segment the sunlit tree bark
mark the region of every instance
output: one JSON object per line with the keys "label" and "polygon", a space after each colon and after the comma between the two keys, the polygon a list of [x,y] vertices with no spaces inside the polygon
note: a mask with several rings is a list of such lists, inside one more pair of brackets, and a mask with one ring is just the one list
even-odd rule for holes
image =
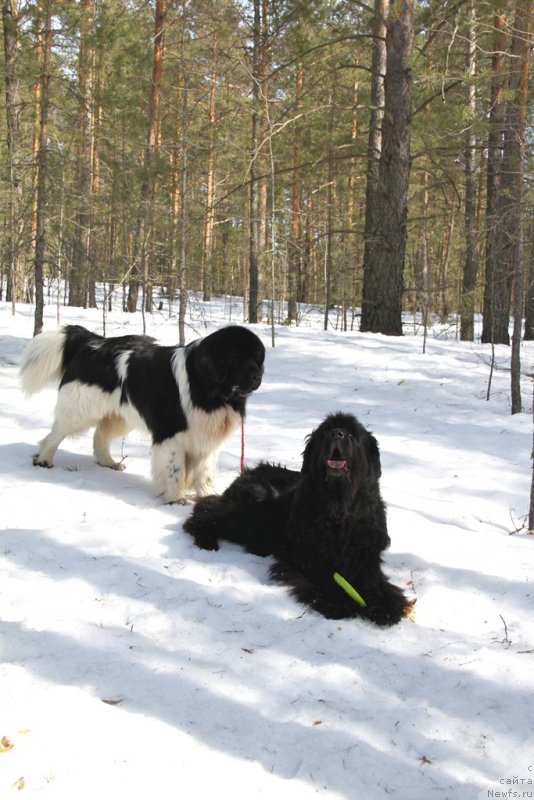
{"label": "sunlit tree bark", "polygon": [[296,69],[295,86],[295,101],[294,106],[296,121],[294,128],[294,137],[292,153],[291,215],[290,230],[290,238],[288,250],[288,319],[289,323],[297,321],[298,299],[298,292],[300,281],[302,243],[301,242],[302,196],[302,177],[298,164],[302,149],[302,127],[298,120],[304,83],[304,71],[302,62],[298,61]]}
{"label": "sunlit tree bark", "polygon": [[502,145],[504,114],[505,62],[506,40],[506,18],[503,13],[495,13],[493,23],[494,33],[491,72],[490,103],[488,118],[489,126],[487,154],[486,226],[485,265],[485,282],[484,293],[482,342],[508,343],[509,306],[503,307],[506,296],[505,288],[507,279],[503,270],[499,250],[498,221],[498,202],[501,179],[502,163]]}
{"label": "sunlit tree bark", "polygon": [[532,24],[534,13],[534,0],[517,0],[514,27],[511,47],[510,96],[507,102],[503,164],[502,219],[504,227],[505,260],[512,278],[513,287],[512,308],[514,320],[513,327],[511,361],[511,396],[512,414],[522,411],[520,348],[522,332],[523,294],[524,284],[524,197],[526,128],[530,57],[532,42]]}
{"label": "sunlit tree bark", "polygon": [[23,226],[23,206],[21,164],[20,118],[21,104],[19,69],[20,44],[19,39],[19,0],[4,0],[2,4],[2,12],[4,47],[5,102],[7,130],[7,171],[9,198],[6,237],[6,262],[8,270],[8,286],[7,299],[12,301],[13,311],[15,303],[24,300],[24,274],[21,253]]}
{"label": "sunlit tree bark", "polygon": [[462,340],[474,341],[474,312],[475,308],[474,297],[478,267],[478,240],[476,210],[477,188],[476,160],[477,144],[475,125],[477,111],[476,106],[477,101],[475,81],[476,71],[476,17],[474,0],[470,0],[468,18],[466,67],[467,71],[466,103],[469,115],[469,124],[466,131],[465,154],[464,158],[465,182],[464,218],[465,222],[465,256],[463,272],[460,315],[461,321],[460,336]]}
{"label": "sunlit tree bark", "polygon": [[37,160],[37,183],[35,255],[34,261],[35,303],[34,328],[34,336],[41,332],[43,325],[44,301],[44,271],[46,243],[47,185],[48,176],[47,137],[49,109],[49,95],[50,61],[52,41],[52,17],[51,0],[46,0],[44,7],[44,24],[39,105],[39,136]]}
{"label": "sunlit tree bark", "polygon": [[266,139],[269,134],[268,113],[268,78],[270,53],[268,11],[268,0],[254,0],[252,75],[253,91],[252,134],[250,175],[250,201],[249,272],[249,293],[248,314],[250,322],[258,322],[262,315],[262,264],[267,234],[267,163],[266,159],[267,147]]}
{"label": "sunlit tree bark", "polygon": [[89,251],[92,221],[93,155],[94,71],[94,0],[83,0],[80,18],[80,45],[78,65],[78,79],[79,105],[78,109],[76,166],[77,170],[76,197],[77,212],[75,218],[72,252],[72,261],[69,284],[69,305],[86,307],[88,299],[89,261]]}
{"label": "sunlit tree bark", "polygon": [[[366,191],[364,244],[364,271],[370,269],[371,248],[376,217],[379,212],[376,207],[379,171],[379,162],[382,146],[382,124],[384,109],[384,80],[387,62],[386,45],[386,19],[389,8],[389,0],[375,0],[374,7],[372,52],[371,67],[371,103],[367,152]],[[364,278],[364,290],[369,282],[369,275],[366,282]]]}
{"label": "sunlit tree bark", "polygon": [[134,273],[129,285],[128,308],[129,312],[136,312],[140,278],[143,284],[145,307],[149,305],[151,295],[149,281],[151,257],[152,257],[151,236],[153,228],[157,159],[159,154],[160,138],[161,90],[164,54],[164,27],[166,11],[166,0],[156,0],[154,24],[154,35],[147,135],[147,141],[144,154],[143,173],[140,194],[140,213],[138,223]]}
{"label": "sunlit tree bark", "polygon": [[411,63],[414,30],[413,25],[413,0],[402,0],[388,16],[386,27],[386,41],[387,63],[384,87],[384,115],[382,125],[382,140],[376,193],[372,207],[372,218],[369,223],[367,259],[364,265],[364,278],[361,328],[365,331],[378,332],[388,335],[402,335],[403,274],[407,229],[407,199],[410,168],[410,128],[413,81]]}
{"label": "sunlit tree bark", "polygon": [[206,174],[206,193],[204,217],[201,273],[204,301],[210,301],[212,291],[212,263],[214,216],[215,188],[215,157],[216,125],[216,98],[217,76],[217,55],[218,51],[217,38],[215,33],[212,54],[212,69],[210,77],[209,105],[208,109],[209,123],[208,148]]}

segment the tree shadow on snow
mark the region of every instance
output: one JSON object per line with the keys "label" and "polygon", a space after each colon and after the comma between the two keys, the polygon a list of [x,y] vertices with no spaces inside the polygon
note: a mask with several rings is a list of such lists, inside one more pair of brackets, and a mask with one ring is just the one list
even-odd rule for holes
{"label": "tree shadow on snow", "polygon": [[[439,738],[434,717],[459,719],[466,727],[473,726],[473,696],[483,714],[486,734],[498,737],[505,709],[530,704],[528,688],[486,677],[424,657],[430,643],[442,642],[448,632],[424,631],[411,652],[390,649],[403,630],[382,631],[361,621],[331,622],[300,607],[280,588],[257,605],[235,587],[194,580],[183,573],[185,561],[200,569],[191,542],[177,538],[173,525],[172,551],[159,572],[136,559],[114,554],[102,555],[51,539],[37,530],[11,530],[3,540],[11,545],[3,556],[28,572],[28,587],[34,571],[62,582],[76,577],[93,586],[100,601],[109,603],[109,622],[97,626],[97,615],[80,620],[77,640],[56,632],[31,629],[27,623],[0,621],[4,657],[59,685],[90,686],[96,698],[122,697],[120,710],[148,715],[174,726],[203,743],[238,758],[256,761],[267,771],[284,778],[321,783],[353,800],[356,780],[374,787],[380,775],[360,775],[361,767],[387,761],[386,775],[402,774],[402,783],[414,786],[421,782],[419,757],[430,754]],[[448,762],[468,764],[470,771],[482,775],[487,767],[483,755],[459,741],[447,741]],[[205,563],[233,564],[237,551],[202,554]],[[240,561],[260,578],[269,561],[248,556]],[[129,602],[129,618],[120,624],[112,621],[116,601],[118,617],[125,610],[117,596]],[[151,615],[165,615],[167,630],[163,638]],[[444,768],[435,778],[448,786],[457,782]],[[513,727],[519,743],[529,736],[516,719]],[[348,641],[352,649],[336,648],[336,640]],[[325,720],[314,726],[320,714]]]}

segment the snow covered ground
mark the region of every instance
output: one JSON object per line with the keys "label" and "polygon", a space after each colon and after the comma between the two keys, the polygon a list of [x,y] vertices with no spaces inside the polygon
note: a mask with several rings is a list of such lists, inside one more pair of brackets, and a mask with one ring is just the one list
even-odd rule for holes
{"label": "snow covered ground", "polygon": [[[225,543],[217,553],[198,551],[180,526],[191,509],[165,505],[152,493],[147,440],[134,433],[114,448],[126,458],[127,471],[120,473],[98,467],[91,457],[91,435],[63,442],[52,471],[32,467],[33,445],[49,431],[56,392],[24,398],[18,386],[18,364],[33,327],[33,307],[0,305],[0,342],[0,799],[16,796],[76,800],[137,796],[167,798],[231,796],[233,800],[337,798],[416,800],[534,795],[534,646],[533,539],[524,528],[530,487],[532,343],[522,346],[524,414],[509,415],[509,348],[497,347],[491,398],[486,400],[490,347],[454,341],[453,331],[431,331],[423,354],[423,338],[409,327],[402,338],[321,330],[321,317],[310,312],[298,328],[277,327],[274,350],[268,326],[253,326],[268,348],[264,384],[249,402],[246,430],[246,463],[265,457],[298,469],[305,435],[331,410],[354,412],[379,440],[392,546],[385,559],[389,575],[417,599],[415,621],[384,630],[362,621],[329,621],[295,603],[284,588],[268,582],[268,562]],[[188,335],[191,340],[229,322],[229,300],[195,305]],[[217,486],[222,489],[239,473],[240,437],[237,433],[223,446]],[[147,331],[166,343],[177,342],[176,320],[164,310],[149,318]],[[141,332],[141,316],[114,311],[107,318],[106,333]],[[102,332],[101,312],[64,309],[60,318]],[[55,323],[55,307],[46,306],[46,328]],[[232,322],[240,322],[240,303],[232,305]]]}

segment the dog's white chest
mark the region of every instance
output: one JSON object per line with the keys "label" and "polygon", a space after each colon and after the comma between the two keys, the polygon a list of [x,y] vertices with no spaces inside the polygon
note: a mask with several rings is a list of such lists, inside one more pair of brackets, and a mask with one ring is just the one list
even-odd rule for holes
{"label": "dog's white chest", "polygon": [[198,408],[190,409],[188,422],[189,426],[188,433],[195,449],[201,452],[209,452],[216,448],[238,427],[241,418],[238,412],[227,405],[208,413]]}

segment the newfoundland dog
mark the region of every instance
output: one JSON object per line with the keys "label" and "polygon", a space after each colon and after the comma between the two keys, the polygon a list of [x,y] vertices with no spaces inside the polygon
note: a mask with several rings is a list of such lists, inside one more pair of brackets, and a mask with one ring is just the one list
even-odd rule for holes
{"label": "newfoundland dog", "polygon": [[341,413],[330,414],[307,438],[300,472],[267,463],[245,470],[221,496],[207,496],[199,500],[184,526],[201,549],[218,550],[218,538],[238,543],[249,552],[262,556],[273,555],[276,560],[270,575],[279,582],[289,585],[294,596],[328,618],[336,619],[360,616],[382,626],[393,625],[409,614],[413,603],[406,598],[401,589],[390,583],[381,568],[381,553],[389,546],[385,507],[378,488],[381,469],[378,442],[352,415]]}
{"label": "newfoundland dog", "polygon": [[158,345],[151,337],[136,335],[105,338],[78,325],[69,325],[39,334],[30,343],[25,353],[21,368],[22,387],[26,394],[36,393],[49,384],[60,385],[52,430],[40,443],[32,464],[51,468],[57,448],[65,437],[83,433],[95,425],[94,454],[98,464],[121,471],[125,466],[110,455],[110,443],[113,438],[125,436],[132,428],[148,431],[152,440],[152,477],[157,492],[168,502],[185,502],[189,492],[201,496],[213,490],[213,473],[219,447],[244,418],[247,397],[261,385],[266,350],[259,338],[248,329],[238,326],[226,327],[182,347]]}

